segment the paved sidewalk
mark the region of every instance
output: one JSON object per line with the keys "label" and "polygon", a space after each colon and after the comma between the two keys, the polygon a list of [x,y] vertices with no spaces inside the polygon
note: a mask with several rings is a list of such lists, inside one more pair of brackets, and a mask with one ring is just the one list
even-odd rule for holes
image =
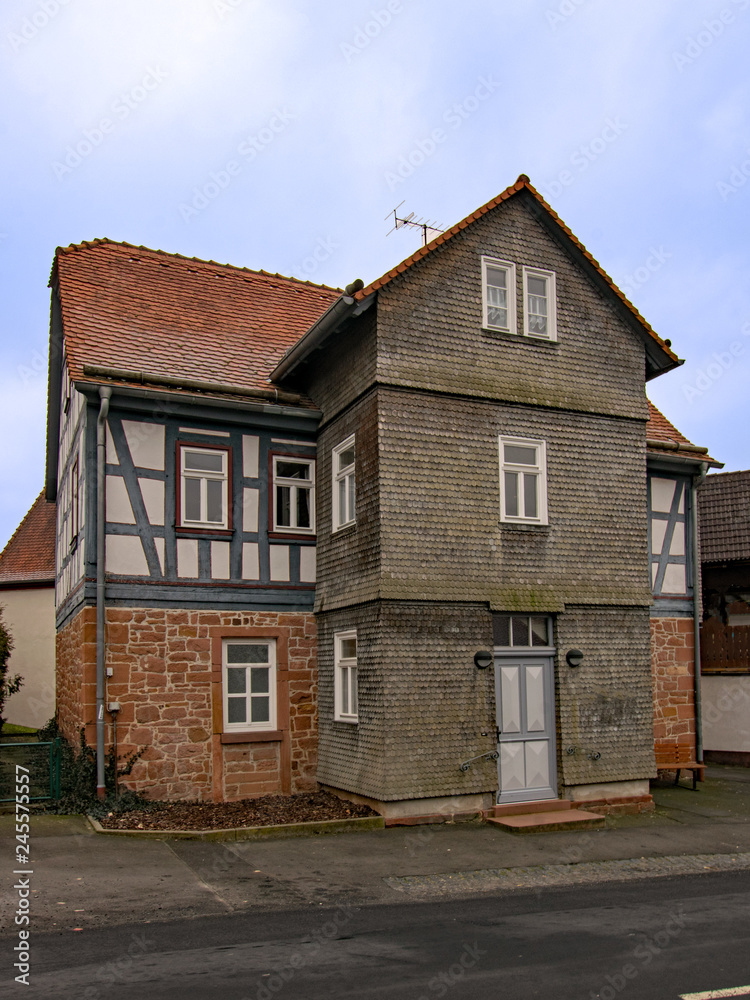
{"label": "paved sidewalk", "polygon": [[[658,808],[654,815],[609,818],[605,829],[563,833],[514,835],[478,822],[404,828],[286,840],[216,843],[211,842],[120,838],[96,835],[82,817],[32,816],[32,922],[36,931],[65,930],[237,912],[309,907],[404,902],[445,894],[531,890],[544,886],[683,873],[750,866],[750,769],[711,766],[699,791],[662,785],[653,789]],[[5,873],[0,896],[0,921],[5,933],[16,932],[12,921],[18,896],[13,887],[13,816],[0,816],[0,855]]]}

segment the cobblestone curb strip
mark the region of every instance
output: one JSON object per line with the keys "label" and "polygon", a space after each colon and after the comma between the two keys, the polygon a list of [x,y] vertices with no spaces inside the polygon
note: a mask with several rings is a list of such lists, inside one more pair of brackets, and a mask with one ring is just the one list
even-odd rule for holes
{"label": "cobblestone curb strip", "polygon": [[389,877],[384,880],[392,889],[415,896],[424,896],[492,891],[511,891],[561,886],[589,884],[610,881],[628,881],[656,877],[665,877],[719,871],[750,870],[750,853],[730,854],[710,854],[534,866],[513,868],[480,870],[420,876]]}
{"label": "cobblestone curb strip", "polygon": [[137,830],[105,829],[93,816],[87,816],[87,821],[97,834],[153,839],[187,839],[207,841],[242,841],[260,839],[275,839],[366,831],[385,828],[384,818],[380,816],[281,825],[209,830]]}

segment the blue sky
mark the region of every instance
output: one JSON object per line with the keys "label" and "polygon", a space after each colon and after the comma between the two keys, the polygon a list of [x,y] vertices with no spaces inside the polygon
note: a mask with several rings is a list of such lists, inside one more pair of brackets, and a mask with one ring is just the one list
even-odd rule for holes
{"label": "blue sky", "polygon": [[0,124],[3,203],[0,209],[0,450],[0,546],[10,536],[43,482],[50,267],[55,247],[101,236],[342,286],[357,277],[370,281],[418,248],[416,231],[388,233],[387,215],[396,205],[449,227],[525,173],[660,334],[671,339],[685,366],[649,384],[649,394],[681,430],[732,469],[750,468],[750,436],[747,429],[750,362],[750,76],[750,1],[610,0],[368,0],[131,0],[117,4],[85,0],[5,0],[0,13],[0,87],[4,96]]}

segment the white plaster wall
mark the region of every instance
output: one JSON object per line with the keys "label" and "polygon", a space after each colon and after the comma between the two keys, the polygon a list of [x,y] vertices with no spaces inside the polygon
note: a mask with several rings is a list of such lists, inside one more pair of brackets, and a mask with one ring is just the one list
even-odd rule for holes
{"label": "white plaster wall", "polygon": [[730,676],[703,675],[701,681],[702,705],[703,741],[705,750],[750,752],[750,675]]}
{"label": "white plaster wall", "polygon": [[48,587],[0,591],[0,604],[3,608],[3,618],[14,640],[14,648],[9,661],[10,674],[20,673],[24,679],[23,687],[6,701],[5,718],[9,723],[37,728],[43,726],[55,713],[55,624],[54,587]]}

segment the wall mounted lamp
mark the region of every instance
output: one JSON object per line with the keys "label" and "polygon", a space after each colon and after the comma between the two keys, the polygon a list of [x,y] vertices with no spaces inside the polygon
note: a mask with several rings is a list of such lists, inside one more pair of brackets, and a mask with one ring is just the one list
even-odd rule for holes
{"label": "wall mounted lamp", "polygon": [[571,649],[566,654],[566,663],[572,668],[576,668],[580,666],[583,661],[584,657],[583,653],[577,649]]}
{"label": "wall mounted lamp", "polygon": [[477,651],[474,656],[474,663],[477,668],[481,670],[487,669],[493,662],[493,654],[488,651]]}

